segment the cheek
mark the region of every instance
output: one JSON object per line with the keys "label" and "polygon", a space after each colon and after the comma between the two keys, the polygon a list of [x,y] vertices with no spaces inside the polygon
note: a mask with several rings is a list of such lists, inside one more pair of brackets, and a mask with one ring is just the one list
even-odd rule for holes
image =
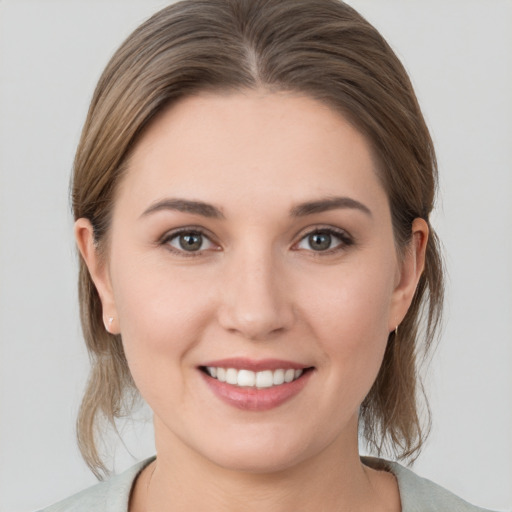
{"label": "cheek", "polygon": [[[168,385],[172,381],[175,386],[182,372],[177,371],[200,338],[200,333],[211,319],[210,302],[201,292],[201,280],[191,279],[178,270],[171,271],[154,262],[150,262],[135,258],[132,262],[125,259],[118,264],[112,278],[116,306],[127,360],[134,379],[144,396],[144,389]],[[156,375],[166,375],[166,382],[155,382]]]}
{"label": "cheek", "polygon": [[[388,325],[394,281],[394,267],[391,260],[389,265],[380,265],[375,267],[362,265],[359,272],[357,266],[351,266],[350,270],[335,272],[321,279],[317,275],[316,280],[304,288],[304,312],[322,349],[325,366],[331,366],[331,379],[343,380],[347,386],[343,389],[355,391],[355,395],[360,394],[362,400],[375,380],[382,361],[388,338]],[[311,293],[311,289],[317,289],[316,293]]]}
{"label": "cheek", "polygon": [[309,312],[310,321],[327,333],[332,332],[343,334],[342,345],[360,345],[360,341],[370,343],[373,338],[372,333],[387,334],[388,318],[390,311],[394,286],[394,267],[392,261],[373,266],[361,261],[356,265],[351,265],[320,274],[311,274],[310,278],[303,281],[303,286],[301,292],[304,298],[305,312]]}

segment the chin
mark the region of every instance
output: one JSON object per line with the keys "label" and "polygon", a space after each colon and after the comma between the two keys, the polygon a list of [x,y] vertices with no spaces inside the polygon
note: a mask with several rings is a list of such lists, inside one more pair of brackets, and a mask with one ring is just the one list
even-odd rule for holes
{"label": "chin", "polygon": [[251,428],[247,428],[245,432],[239,432],[235,436],[232,432],[208,446],[196,447],[196,451],[203,454],[209,461],[219,467],[236,472],[259,474],[266,474],[284,471],[297,465],[311,457],[314,452],[321,451],[322,447],[313,445],[306,439],[299,436],[292,437],[288,428],[284,432],[260,431],[255,431]]}
{"label": "chin", "polygon": [[224,469],[239,473],[264,474],[271,474],[285,471],[295,466],[301,462],[296,453],[287,453],[270,449],[248,450],[245,452],[239,452],[234,453],[232,448],[226,453],[217,451],[209,460],[214,464]]}

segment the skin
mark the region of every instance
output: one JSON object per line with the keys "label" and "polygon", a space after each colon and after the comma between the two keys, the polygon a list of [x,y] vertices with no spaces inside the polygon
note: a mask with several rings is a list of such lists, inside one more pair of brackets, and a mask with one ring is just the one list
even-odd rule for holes
{"label": "skin", "polygon": [[[276,511],[401,510],[397,485],[393,475],[365,467],[359,459],[357,433],[358,411],[380,368],[388,336],[405,316],[423,268],[428,229],[421,219],[414,220],[410,245],[401,258],[396,251],[387,196],[377,176],[369,143],[342,116],[311,98],[294,94],[251,91],[228,94],[200,94],[177,103],[157,117],[136,147],[114,205],[107,258],[101,258],[94,247],[90,222],[79,218],[75,228],[77,242],[99,292],[108,330],[122,334],[127,360],[138,388],[153,410],[158,460],[137,479],[129,510],[259,510]],[[267,411],[244,411],[227,404],[212,393],[198,367],[208,361],[231,357],[285,359],[313,368],[304,388],[290,400]],[[220,209],[223,219],[164,208],[143,214],[159,201],[169,198],[203,201]],[[339,207],[298,217],[289,214],[297,204],[335,196],[349,197],[368,208]],[[192,256],[181,248],[173,230],[192,227],[206,232],[200,249]],[[328,250],[314,248],[308,235],[326,228],[340,231],[343,236],[332,235]]]}

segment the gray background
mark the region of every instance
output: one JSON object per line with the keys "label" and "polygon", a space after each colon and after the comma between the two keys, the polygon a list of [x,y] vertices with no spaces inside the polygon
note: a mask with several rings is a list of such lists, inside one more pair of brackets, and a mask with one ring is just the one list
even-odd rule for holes
{"label": "gray background", "polygon": [[[70,494],[96,481],[79,457],[74,438],[74,421],[89,362],[82,345],[76,303],[75,255],[68,201],[68,181],[74,151],[94,84],[112,52],[141,21],[167,2],[153,0],[91,1],[0,0],[0,512],[29,512]],[[445,331],[430,368],[429,390],[434,418],[434,432],[414,469],[476,504],[500,510],[512,509],[512,174],[512,0],[428,0],[354,0],[350,2],[381,30],[404,61],[412,77],[437,146],[441,177],[441,195],[434,221],[445,244],[449,274]],[[118,442],[114,463],[119,470],[152,453],[151,429],[143,420],[150,414],[142,408],[135,421],[121,425],[130,454]]]}

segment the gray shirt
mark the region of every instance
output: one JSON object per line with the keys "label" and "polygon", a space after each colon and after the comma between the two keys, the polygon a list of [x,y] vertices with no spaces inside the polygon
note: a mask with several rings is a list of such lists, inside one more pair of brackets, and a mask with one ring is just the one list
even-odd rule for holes
{"label": "gray shirt", "polygon": [[[448,491],[429,480],[419,477],[410,470],[397,463],[374,458],[362,457],[363,464],[378,469],[383,469],[391,472],[397,477],[402,507],[402,512],[491,512],[469,504]],[[137,464],[126,471],[47,508],[39,512],[127,512],[130,495],[133,484],[138,475],[155,458],[151,458]]]}

